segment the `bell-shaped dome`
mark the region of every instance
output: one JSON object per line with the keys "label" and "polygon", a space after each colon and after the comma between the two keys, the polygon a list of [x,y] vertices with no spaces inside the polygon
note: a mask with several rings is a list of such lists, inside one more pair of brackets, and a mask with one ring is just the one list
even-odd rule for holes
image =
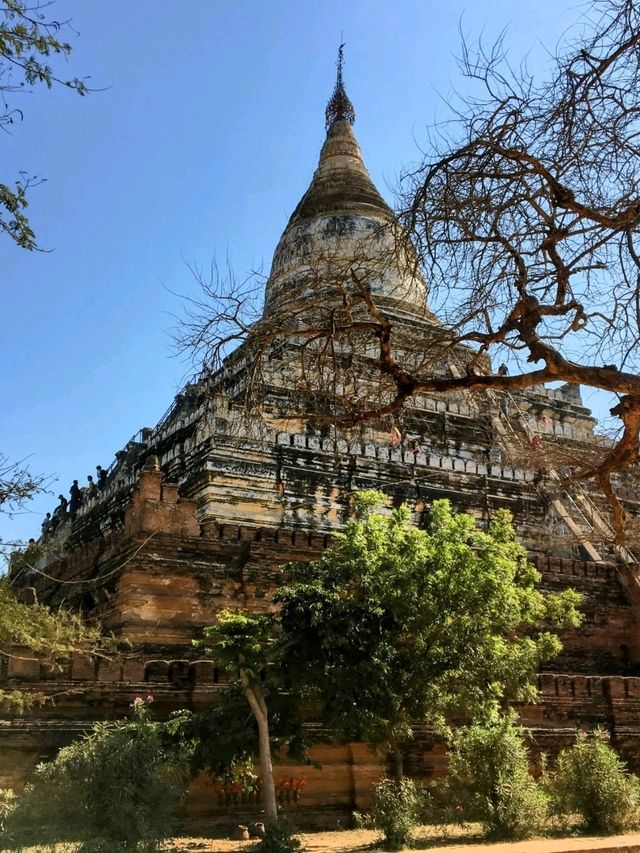
{"label": "bell-shaped dome", "polygon": [[343,289],[352,287],[355,280],[367,283],[379,308],[397,314],[423,317],[428,314],[426,284],[418,270],[415,256],[395,216],[371,180],[352,129],[355,113],[342,84],[342,63],[340,54],[336,87],[327,107],[327,134],[311,184],[295,209],[275,251],[265,297],[265,316],[286,311],[310,300],[333,298]]}

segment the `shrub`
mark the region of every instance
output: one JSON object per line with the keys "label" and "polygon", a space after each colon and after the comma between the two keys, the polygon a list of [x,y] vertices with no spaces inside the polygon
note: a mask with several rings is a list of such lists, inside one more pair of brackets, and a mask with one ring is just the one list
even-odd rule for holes
{"label": "shrub", "polygon": [[0,789],[0,835],[6,836],[7,825],[10,821],[12,816],[16,809],[17,805],[17,797],[12,789]]}
{"label": "shrub", "polygon": [[555,812],[562,814],[579,814],[583,818],[584,828],[591,832],[607,834],[621,831],[638,822],[640,802],[640,780],[627,771],[625,763],[607,743],[608,737],[604,730],[598,729],[589,735],[578,734],[575,745],[559,755],[554,769],[548,774],[547,782]]}
{"label": "shrub", "polygon": [[0,789],[0,830],[4,830],[6,822],[14,811],[17,805],[17,797],[12,789]]}
{"label": "shrub", "polygon": [[448,777],[435,786],[450,811],[449,818],[457,822],[473,821],[482,823],[486,836],[513,839],[529,837],[540,831],[548,815],[548,796],[529,774],[529,757],[521,728],[515,724],[515,715],[511,713],[490,724],[475,724],[458,730],[452,739]]}
{"label": "shrub", "polygon": [[413,844],[413,830],[417,822],[422,800],[421,790],[412,780],[406,779],[399,781],[384,778],[374,789],[371,808],[369,812],[363,815],[356,815],[356,822],[363,826],[374,828],[382,833],[384,846],[390,850],[400,850]]}
{"label": "shrub", "polygon": [[260,853],[299,853],[304,849],[302,843],[286,820],[281,820],[277,823],[269,824],[265,829],[265,834],[256,847],[255,850]]}
{"label": "shrub", "polygon": [[87,735],[60,751],[53,761],[38,766],[36,782],[25,793],[9,822],[9,834],[22,833],[29,827],[41,827],[46,840],[60,839],[80,841],[79,851],[112,853],[117,850],[155,851],[171,831],[171,808],[185,795],[187,775],[181,746],[168,746],[165,741],[163,725],[150,720],[148,704],[138,698],[134,704],[131,719],[112,724],[98,723]]}

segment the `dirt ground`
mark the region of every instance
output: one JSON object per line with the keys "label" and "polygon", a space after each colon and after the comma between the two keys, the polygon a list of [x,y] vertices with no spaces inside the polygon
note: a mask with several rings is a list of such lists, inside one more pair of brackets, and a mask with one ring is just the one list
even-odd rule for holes
{"label": "dirt ground", "polygon": [[[435,849],[439,853],[560,853],[633,853],[640,853],[640,833],[605,838],[579,837],[560,839],[537,839],[521,842],[506,842],[491,844],[483,844],[478,837],[477,829],[450,827],[445,830],[424,827],[417,829],[415,850]],[[364,853],[375,849],[376,832],[367,830],[346,830],[330,832],[306,833],[300,835],[307,853]],[[166,853],[251,853],[256,842],[186,837],[172,839],[165,848]],[[54,847],[32,847],[22,853],[72,853],[76,847],[68,845],[57,845]]]}
{"label": "dirt ground", "polygon": [[[415,850],[435,849],[439,853],[522,853],[629,853],[640,853],[640,833],[606,838],[536,839],[524,842],[506,842],[495,844],[483,844],[473,831],[450,827],[445,834],[426,827],[416,832]],[[365,830],[346,830],[320,833],[306,833],[301,836],[306,853],[363,853],[377,849],[374,845],[378,833]],[[249,853],[254,842],[189,838],[185,839],[174,839],[169,849],[173,853],[240,853],[245,850]]]}
{"label": "dirt ground", "polygon": [[[370,830],[343,830],[339,831],[304,833],[300,834],[306,853],[356,853],[373,850],[378,833]],[[189,838],[173,839],[167,853],[227,853],[236,853],[249,852],[254,842]],[[442,831],[437,832],[431,827],[424,827],[416,832],[416,849],[426,849],[434,845],[441,845],[444,841]],[[467,838],[472,835],[472,831],[455,828],[448,828],[446,834],[447,840]]]}

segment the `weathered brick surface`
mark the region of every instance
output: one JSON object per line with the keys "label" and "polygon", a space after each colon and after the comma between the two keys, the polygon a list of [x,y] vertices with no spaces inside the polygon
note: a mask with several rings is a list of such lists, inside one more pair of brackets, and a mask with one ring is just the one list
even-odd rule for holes
{"label": "weathered brick surface", "polygon": [[[386,489],[396,501],[411,499],[419,523],[431,499],[446,496],[481,519],[493,508],[508,505],[525,531],[540,523],[539,504],[532,505],[532,485],[526,478],[478,475],[478,464],[442,465],[419,472],[412,456],[394,463],[375,443],[362,445],[363,454],[344,458],[323,454],[322,443],[303,441],[280,446],[277,476],[268,476],[269,489],[255,492],[260,466],[275,449],[263,448],[261,464],[253,450],[254,468],[243,462],[246,473],[233,479],[220,461],[214,475],[200,473],[191,486],[192,498],[186,498],[156,470],[140,470],[136,486],[124,497],[120,528],[82,539],[79,532],[65,556],[47,564],[47,575],[79,583],[60,586],[41,576],[29,578],[42,601],[75,600],[102,617],[107,627],[131,640],[134,648],[118,661],[93,661],[76,655],[62,674],[47,672],[32,659],[10,658],[7,682],[58,695],[55,701],[0,729],[6,760],[0,770],[0,784],[18,783],[33,764],[98,719],[123,717],[135,696],[153,694],[157,712],[163,716],[181,707],[209,708],[226,679],[214,660],[200,660],[190,643],[222,608],[234,606],[256,610],[270,610],[284,561],[312,559],[330,544],[331,530],[339,526],[347,511],[344,490],[374,485]],[[640,754],[640,678],[632,677],[636,667],[630,652],[636,634],[634,609],[613,566],[532,553],[546,590],[576,587],[584,596],[585,623],[577,630],[565,633],[563,653],[539,679],[540,704],[520,709],[523,721],[532,731],[537,749],[553,752],[570,742],[576,729],[604,725],[634,762]],[[325,769],[308,772],[309,785],[298,808],[334,815],[365,806],[370,785],[381,773],[380,761],[358,744],[337,748],[321,741],[313,748]],[[407,758],[409,771],[426,776],[445,772],[445,749],[428,731],[419,730]],[[210,782],[203,778],[195,784],[185,818],[196,824],[216,813],[220,818],[243,805],[212,802]],[[315,512],[319,527],[310,527],[281,500],[296,501],[305,488],[304,512]],[[216,518],[221,494],[229,500],[234,499]],[[282,763],[282,774],[299,775],[301,770]],[[219,493],[212,505],[209,499],[214,485]],[[78,531],[89,522],[79,518]]]}

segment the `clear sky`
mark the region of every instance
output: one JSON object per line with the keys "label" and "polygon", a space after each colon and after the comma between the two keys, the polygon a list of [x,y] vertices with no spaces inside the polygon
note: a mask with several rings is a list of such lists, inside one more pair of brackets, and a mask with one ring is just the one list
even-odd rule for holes
{"label": "clear sky", "polygon": [[0,236],[0,451],[14,460],[27,459],[33,471],[58,478],[50,490],[12,520],[0,516],[0,538],[15,539],[38,535],[41,518],[75,477],[83,483],[98,463],[108,467],[115,453],[141,426],[154,426],[184,380],[186,365],[173,357],[169,332],[182,305],[172,291],[189,292],[194,286],[184,260],[205,264],[228,253],[238,273],[263,265],[267,272],[273,251],[289,216],[310,180],[324,136],[324,107],[334,84],[336,51],[342,31],[346,45],[345,83],[357,113],[355,130],[374,181],[390,202],[398,171],[417,160],[427,125],[447,115],[442,97],[461,84],[456,65],[460,19],[465,32],[492,38],[508,25],[507,43],[515,62],[531,49],[531,65],[543,72],[548,58],[541,44],[553,49],[560,35],[579,17],[582,6],[562,0],[395,0],[192,0],[185,4],[156,0],[58,0],[50,9],[58,19],[72,18],[73,56],[60,75],[87,76],[95,92],[83,99],[65,90],[39,90],[12,102],[24,111],[24,121],[0,138],[0,181],[8,182],[20,170],[47,178],[31,195],[30,218],[44,252],[27,253]]}

